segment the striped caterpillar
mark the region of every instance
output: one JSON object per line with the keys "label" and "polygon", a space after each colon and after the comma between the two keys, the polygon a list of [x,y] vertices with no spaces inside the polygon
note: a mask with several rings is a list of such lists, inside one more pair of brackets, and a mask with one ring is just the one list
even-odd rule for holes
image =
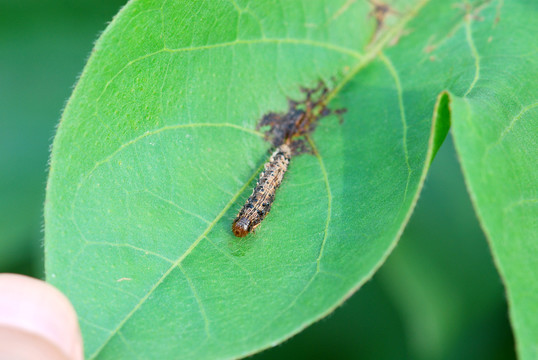
{"label": "striped caterpillar", "polygon": [[290,146],[286,144],[281,144],[272,155],[268,163],[266,163],[257,183],[251,195],[233,222],[232,229],[235,236],[239,237],[243,237],[254,230],[261,222],[269,212],[275,197],[276,190],[280,185],[284,175],[287,170],[289,162],[291,158],[291,150]]}

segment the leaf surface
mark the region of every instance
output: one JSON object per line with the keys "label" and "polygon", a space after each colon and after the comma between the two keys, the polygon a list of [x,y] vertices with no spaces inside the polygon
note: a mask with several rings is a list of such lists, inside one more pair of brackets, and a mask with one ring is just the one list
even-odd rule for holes
{"label": "leaf surface", "polygon": [[[362,1],[316,1],[270,2],[217,1],[205,2],[130,1],[102,35],[66,108],[54,143],[46,204],[46,269],[48,279],[70,296],[79,314],[88,358],[225,358],[245,356],[283,340],[331,311],[374,273],[394,246],[412,210],[430,162],[448,130],[449,96],[463,96],[476,85],[476,59],[467,39],[473,16],[482,17],[481,37],[488,37],[495,27],[496,1],[463,5],[442,1],[399,1],[387,11]],[[256,178],[270,154],[270,144],[254,128],[265,113],[286,111],[287,99],[302,100],[301,87],[313,87],[321,80],[330,86],[331,109],[347,108],[343,124],[335,117],[323,119],[309,140],[314,152],[293,158],[271,211],[255,234],[239,240],[231,234],[231,222],[251,191]]]}

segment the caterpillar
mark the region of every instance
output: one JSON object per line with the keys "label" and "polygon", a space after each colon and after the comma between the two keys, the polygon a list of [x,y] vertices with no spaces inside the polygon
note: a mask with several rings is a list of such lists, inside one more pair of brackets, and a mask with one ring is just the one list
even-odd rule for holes
{"label": "caterpillar", "polygon": [[342,123],[342,115],[347,109],[329,110],[325,101],[327,100],[328,89],[321,80],[317,86],[311,89],[301,88],[302,92],[306,94],[306,98],[302,101],[295,101],[288,99],[288,110],[285,114],[271,112],[263,116],[256,128],[258,131],[261,127],[270,126],[269,130],[265,133],[266,137],[276,148],[269,161],[265,166],[252,193],[232,224],[232,230],[235,236],[242,237],[255,230],[269,212],[275,197],[275,192],[280,185],[284,175],[287,170],[291,157],[307,152],[307,145],[302,138],[315,130],[318,120],[331,114],[337,114]]}
{"label": "caterpillar", "polygon": [[264,169],[260,174],[258,181],[250,197],[249,197],[232,224],[232,230],[235,236],[239,237],[243,237],[254,230],[261,222],[269,212],[275,198],[275,194],[282,181],[290,161],[292,152],[290,146],[284,143],[277,148],[270,158],[269,162],[265,164]]}

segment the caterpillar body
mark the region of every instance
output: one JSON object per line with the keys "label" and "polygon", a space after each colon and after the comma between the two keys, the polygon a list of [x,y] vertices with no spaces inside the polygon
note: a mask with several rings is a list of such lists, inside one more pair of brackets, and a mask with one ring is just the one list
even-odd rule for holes
{"label": "caterpillar body", "polygon": [[235,236],[239,237],[243,237],[254,230],[261,222],[269,212],[275,197],[276,190],[280,185],[287,170],[292,152],[290,146],[286,144],[281,144],[275,151],[270,158],[269,162],[266,163],[263,170],[260,175],[257,183],[251,195],[247,200],[235,219],[232,224],[232,230]]}

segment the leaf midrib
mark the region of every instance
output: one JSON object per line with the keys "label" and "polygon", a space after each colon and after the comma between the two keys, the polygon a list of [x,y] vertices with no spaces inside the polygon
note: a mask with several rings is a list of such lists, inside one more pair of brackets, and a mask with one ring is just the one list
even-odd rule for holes
{"label": "leaf midrib", "polygon": [[[407,23],[413,19],[417,14],[430,0],[422,0],[412,9],[392,28],[376,43],[371,47],[369,51],[362,55],[358,52],[354,50],[336,46],[329,47],[327,43],[305,42],[297,40],[296,44],[302,44],[316,46],[321,46],[333,51],[343,52],[349,54],[353,53],[358,60],[356,64],[348,74],[335,87],[327,96],[325,103],[328,104],[357,73],[378,57],[379,53],[383,50],[387,43],[403,29]],[[209,225],[206,229],[191,245],[170,267],[140,301],[125,317],[111,333],[103,343],[88,359],[95,359],[115,335],[131,317],[144,303],[155,290],[167,277],[175,268],[179,266],[182,262],[211,230],[247,188],[263,167],[263,163],[252,175],[249,179],[239,190]],[[171,52],[194,50],[194,48],[176,49],[176,51],[169,49],[162,49],[155,53],[143,55],[143,58],[166,51]],[[238,43],[238,41],[228,43],[199,47],[199,50],[233,45]],[[129,64],[139,59],[128,61]],[[265,41],[257,41],[258,44]],[[321,154],[319,156],[321,160]]]}

